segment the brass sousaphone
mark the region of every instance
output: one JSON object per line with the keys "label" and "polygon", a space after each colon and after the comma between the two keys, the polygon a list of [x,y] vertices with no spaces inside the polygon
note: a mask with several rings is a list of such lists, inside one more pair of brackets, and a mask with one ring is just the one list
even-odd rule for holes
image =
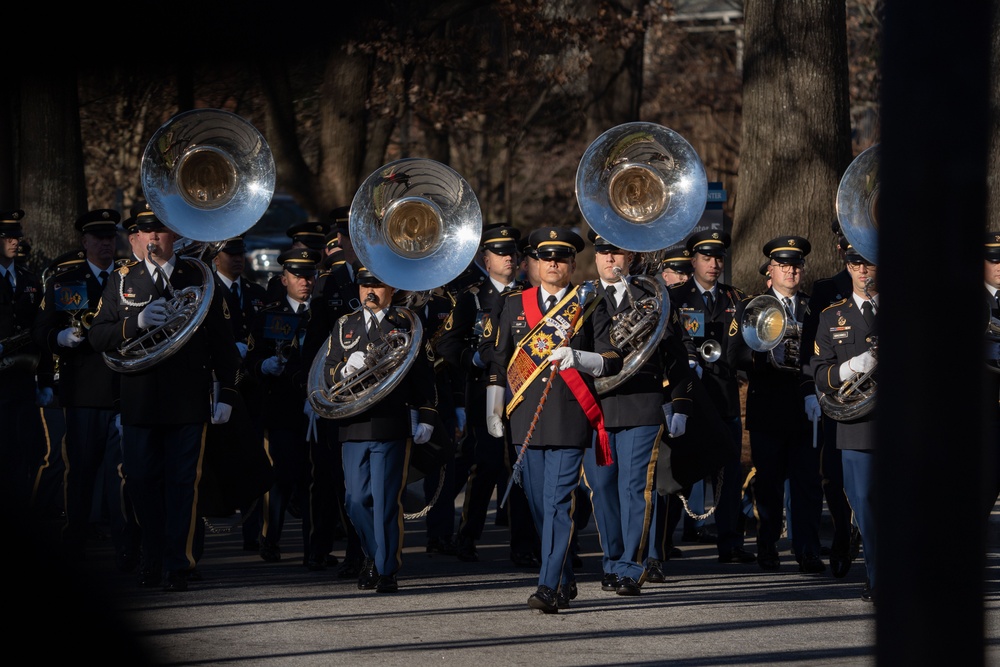
{"label": "brass sousaphone", "polygon": [[[413,303],[412,296],[445,285],[462,273],[472,261],[478,249],[482,233],[482,216],[478,198],[464,178],[448,166],[430,159],[408,158],[386,164],[371,174],[356,192],[350,208],[349,229],[354,248],[362,264],[382,282],[404,292],[402,303]],[[410,321],[410,332],[393,332],[367,350],[365,368],[339,381],[329,382],[325,373],[327,355],[347,316],[342,316],[311,364],[307,385],[307,398],[318,416],[330,419],[346,418],[363,412],[387,395],[403,379],[422,348],[423,328],[419,317],[406,305],[396,305],[397,311]]]}
{"label": "brass sousaphone", "polygon": [[113,370],[124,373],[140,372],[172,356],[194,333],[205,319],[214,294],[214,276],[201,257],[209,249],[216,250],[228,239],[242,234],[260,219],[270,203],[275,185],[275,167],[271,152],[263,137],[252,124],[236,114],[216,109],[198,109],[176,115],[156,131],[146,146],[141,163],[141,185],[149,207],[163,224],[181,237],[175,245],[174,252],[192,262],[202,272],[202,284],[174,291],[167,303],[168,317],[166,322],[104,354],[105,361]]}
{"label": "brass sousaphone", "polygon": [[[606,131],[589,146],[579,164],[576,179],[576,197],[581,212],[593,231],[620,248],[638,253],[660,251],[683,240],[696,226],[707,204],[707,178],[702,162],[693,147],[674,130],[649,122],[633,122],[616,126]],[[669,317],[669,300],[665,287],[657,280],[644,275],[632,275],[628,280],[643,287],[651,296],[633,300],[628,292],[632,310],[618,317],[611,331],[611,342],[627,353],[623,369],[615,376],[595,379],[597,392],[606,394],[627,380],[647,361],[663,337]]]}
{"label": "brass sousaphone", "polygon": [[[879,145],[875,144],[858,155],[847,168],[841,180],[837,195],[837,213],[842,233],[857,252],[867,261],[877,265],[878,236],[879,170]],[[818,398],[821,409],[828,416],[837,421],[852,421],[866,416],[875,406],[877,386],[873,370],[846,379],[835,395],[820,394]],[[877,341],[872,347],[872,352],[877,353]],[[866,296],[871,279],[865,286]]]}

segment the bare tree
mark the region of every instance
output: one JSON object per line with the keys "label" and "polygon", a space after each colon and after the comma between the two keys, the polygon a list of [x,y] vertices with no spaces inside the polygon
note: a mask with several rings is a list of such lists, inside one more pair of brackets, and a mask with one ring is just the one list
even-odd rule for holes
{"label": "bare tree", "polygon": [[740,195],[736,206],[732,250],[735,260],[732,274],[734,283],[754,291],[761,278],[757,272],[762,257],[760,249],[768,240],[782,233],[802,235],[814,242],[806,290],[814,279],[834,272],[834,245],[830,241],[838,183],[851,158],[845,6],[843,0],[802,0],[792,3],[769,0],[748,0],[745,5],[746,51],[743,82],[743,134],[740,153]]}

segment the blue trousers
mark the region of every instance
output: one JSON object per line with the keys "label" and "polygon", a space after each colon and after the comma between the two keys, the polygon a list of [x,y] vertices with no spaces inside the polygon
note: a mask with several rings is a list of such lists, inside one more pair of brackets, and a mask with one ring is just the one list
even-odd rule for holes
{"label": "blue trousers", "polygon": [[556,590],[561,583],[569,583],[575,579],[568,555],[574,527],[575,492],[580,482],[584,449],[557,449],[535,448],[529,446],[523,459],[522,480],[531,513],[541,540],[541,564],[538,583]]}
{"label": "blue trousers", "polygon": [[845,450],[841,450],[844,479],[844,487],[862,537],[863,553],[869,585],[874,589],[876,585],[875,559],[877,539],[875,529],[874,488],[875,477],[874,454],[871,450]]}
{"label": "blue trousers", "polygon": [[584,456],[584,468],[587,482],[592,490],[591,498],[603,553],[603,572],[639,580],[643,573],[653,511],[653,497],[656,493],[653,487],[655,461],[654,450],[661,425],[646,425],[637,427],[608,429],[613,464],[606,466],[597,466],[595,447],[588,448]]}
{"label": "blue trousers", "polygon": [[380,575],[395,575],[401,566],[404,529],[402,495],[410,453],[409,440],[386,441],[349,441],[343,443],[342,453],[345,476],[345,505],[348,515],[358,534],[366,557],[373,559]]}

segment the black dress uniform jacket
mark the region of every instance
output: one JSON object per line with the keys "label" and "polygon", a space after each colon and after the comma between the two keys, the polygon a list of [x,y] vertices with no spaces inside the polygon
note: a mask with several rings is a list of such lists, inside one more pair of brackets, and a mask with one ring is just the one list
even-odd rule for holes
{"label": "black dress uniform jacket", "polygon": [[812,380],[810,360],[815,353],[815,341],[820,313],[830,304],[843,300],[852,294],[853,290],[851,276],[846,268],[833,276],[815,281],[803,321],[800,344],[800,360],[803,371],[810,380]]}
{"label": "black dress uniform jacket", "polygon": [[[231,328],[224,317],[223,297],[217,289],[203,322],[183,346],[169,357],[140,372],[121,374],[121,411],[123,424],[136,425],[177,424],[209,422],[213,374],[220,384],[219,402],[232,404],[235,399],[236,375],[241,363]],[[139,335],[138,316],[148,302],[169,294],[160,294],[144,262],[131,262],[117,269],[106,283],[100,305],[88,335],[94,350],[109,351]],[[192,259],[178,257],[169,281],[173,291],[202,284],[203,275]]]}
{"label": "black dress uniform jacket", "polygon": [[[263,422],[265,426],[289,426],[306,419],[303,410],[306,393],[306,386],[311,360],[304,353],[303,343],[309,322],[309,311],[297,315],[292,309],[286,297],[268,305],[256,314],[253,322],[245,365],[249,374],[258,381]],[[274,314],[295,322],[295,329],[291,332],[288,340],[265,336],[265,329]],[[261,369],[263,362],[277,353],[280,346],[287,361],[284,371],[278,376],[264,374]]]}
{"label": "black dress uniform jacket", "polygon": [[[739,325],[734,318],[737,304],[747,296],[736,287],[720,283],[716,284],[714,310],[706,313],[706,303],[693,279],[669,289],[672,310],[676,310],[681,322],[685,322],[685,313],[704,313],[704,331],[685,330],[684,338],[689,358],[696,360],[703,366],[702,383],[724,419],[730,420],[740,416],[741,409],[736,369],[729,364],[726,348],[730,329]],[[715,340],[721,347],[721,355],[718,361],[709,363],[701,358],[698,349],[706,340]]]}
{"label": "black dress uniform jacket", "polygon": [[218,276],[216,276],[216,288],[223,294],[229,321],[236,341],[246,343],[250,335],[254,315],[267,305],[265,289],[260,285],[241,276],[234,281],[238,286],[240,296],[237,298]]}
{"label": "black dress uniform jacket", "polygon": [[58,389],[60,405],[64,407],[88,407],[114,409],[119,396],[120,374],[108,367],[102,354],[95,350],[85,329],[83,342],[75,348],[58,346],[57,339],[59,332],[72,325],[70,310],[57,309],[56,294],[61,286],[67,283],[83,283],[86,287],[89,312],[95,312],[100,302],[103,289],[98,278],[91,270],[90,265],[84,262],[61,273],[48,282],[35,324],[34,333],[40,348],[47,353],[59,356],[60,379]]}
{"label": "black dress uniform jacket", "polygon": [[[746,413],[744,423],[745,430],[761,430],[782,432],[811,430],[811,423],[801,407],[805,396],[816,392],[811,378],[802,373],[801,366],[796,365],[796,370],[775,368],[771,361],[769,352],[753,351],[745,341],[739,328],[731,329],[727,349],[730,364],[733,368],[746,371],[748,378]],[[795,315],[805,312],[808,296],[800,292],[792,298]],[[746,307],[751,302],[749,298],[739,303],[735,315],[734,321],[741,324]],[[781,300],[782,296],[771,289],[764,293]]]}
{"label": "black dress uniform jacket", "polygon": [[320,273],[314,286],[310,303],[310,319],[305,344],[306,354],[312,358],[324,345],[338,319],[358,307],[358,289],[345,260],[333,262],[330,268]]}
{"label": "black dress uniform jacket", "polygon": [[[551,380],[552,386],[531,437],[530,444],[532,448],[565,448],[586,449],[591,446],[594,429],[569,386],[557,373]],[[519,343],[530,330],[522,302],[522,290],[505,293],[503,304],[493,325],[495,330],[494,347],[490,360],[488,384],[507,387],[507,364],[516,350]],[[621,370],[623,363],[621,352],[612,346],[609,339],[610,316],[598,312],[606,307],[602,299],[571,340],[569,345],[575,350],[596,352],[604,357],[604,375],[613,375]],[[523,394],[524,398],[510,416],[512,442],[516,444],[524,442],[551,374],[547,366],[527,387]],[[586,373],[579,373],[590,392],[595,396],[594,379]],[[544,315],[546,311],[542,301],[542,290],[538,289],[535,294],[539,309]]]}
{"label": "black dress uniform jacket", "polygon": [[[829,306],[820,313],[816,337],[816,353],[810,363],[817,390],[828,395],[836,394],[845,379],[840,376],[839,368],[842,363],[869,350],[876,342],[875,330],[868,327],[853,297],[848,297]],[[851,422],[839,421],[837,427],[837,449],[872,450],[875,444],[875,430],[872,423],[876,417],[874,409],[865,416]]]}
{"label": "black dress uniform jacket", "polygon": [[[409,411],[411,407],[418,410],[418,423],[433,424],[437,421],[433,400],[434,384],[433,375],[425,354],[417,353],[411,366],[397,386],[388,392],[359,414],[337,420],[339,441],[389,441],[409,438],[411,434]],[[395,306],[389,306],[379,324],[379,335],[370,341],[366,328],[363,308],[338,320],[330,337],[330,347],[326,360],[326,376],[328,386],[342,380],[341,370],[351,354],[356,351],[364,352],[370,342],[378,344],[379,339],[395,331],[410,332],[410,321]],[[422,341],[411,340],[411,344],[423,345]]]}
{"label": "black dress uniform jacket", "polygon": [[[12,296],[6,288],[0,289],[0,341],[8,341],[3,352],[4,358],[10,358],[13,354],[38,356],[39,348],[31,338],[31,331],[43,294],[41,284],[35,275],[25,268],[15,263],[16,286]],[[4,373],[3,382],[0,382],[0,398],[17,398],[34,397],[35,385],[34,373],[18,364]],[[28,339],[25,345],[16,351],[10,341],[11,337],[27,331]],[[41,372],[43,364],[39,362]]]}
{"label": "black dress uniform jacket", "polygon": [[[643,365],[638,368],[630,378],[602,396],[601,401],[606,427],[610,428],[662,424],[664,420],[662,405],[673,400],[674,411],[679,414],[691,414],[694,374],[687,362],[687,350],[680,335],[681,329],[677,314],[670,308],[661,342]],[[599,312],[611,315],[611,331],[634,309],[627,296],[621,295],[617,308],[608,297],[603,283],[599,283],[598,291],[607,307]],[[635,302],[649,298],[655,298],[655,294],[641,284],[629,284],[629,292]]]}

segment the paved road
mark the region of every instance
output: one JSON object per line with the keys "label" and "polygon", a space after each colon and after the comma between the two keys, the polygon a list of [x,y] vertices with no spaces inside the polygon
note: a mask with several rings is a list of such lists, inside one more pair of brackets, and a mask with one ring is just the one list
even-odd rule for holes
{"label": "paved road", "polygon": [[[89,656],[106,664],[297,666],[344,665],[478,665],[737,665],[775,664],[842,665],[874,664],[874,609],[859,599],[864,570],[857,561],[846,579],[799,573],[782,540],[782,570],[764,573],[755,565],[718,564],[713,545],[680,543],[684,556],[666,563],[667,583],[645,585],[640,597],[626,598],[600,590],[600,551],[593,523],[580,535],[584,567],[578,571],[579,595],[569,610],[546,616],[527,608],[526,599],[536,586],[535,572],[512,566],[502,529],[489,524],[480,548],[480,563],[464,563],[451,556],[425,554],[422,520],[408,522],[399,592],[388,596],[356,589],[356,582],[337,579],[335,570],[307,572],[291,538],[282,563],[266,563],[242,550],[238,532],[209,533],[201,569],[205,578],[183,594],[136,588],[133,576],[115,572],[110,544],[97,543],[82,575],[75,577],[75,596],[31,585],[30,571],[7,572],[17,580],[23,574],[31,602],[7,610],[25,609],[23,620],[36,625],[35,613],[46,613],[50,627],[43,643],[34,632],[20,635],[33,653],[75,659]],[[996,647],[1000,632],[1000,540],[990,538],[986,635]],[[1000,652],[991,648],[989,663],[1000,664]],[[53,614],[53,600],[60,600],[63,611]],[[291,524],[286,535],[297,537],[297,525]]]}

